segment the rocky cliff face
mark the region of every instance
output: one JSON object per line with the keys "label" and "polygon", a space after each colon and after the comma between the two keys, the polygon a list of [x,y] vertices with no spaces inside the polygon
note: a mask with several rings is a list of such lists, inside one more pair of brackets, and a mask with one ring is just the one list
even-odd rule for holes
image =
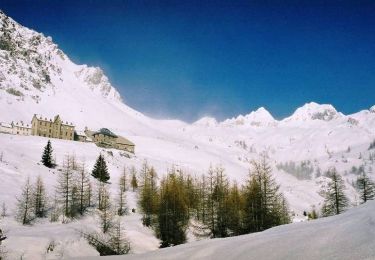
{"label": "rocky cliff face", "polygon": [[67,87],[65,82],[79,86],[88,88],[98,95],[111,100],[121,101],[120,94],[111,85],[108,79],[100,68],[95,68],[84,65],[79,66],[73,63],[58,47],[53,41],[51,37],[46,37],[42,34],[34,31],[22,26],[2,12],[0,12],[0,91],[4,91],[8,95],[13,95],[20,101],[31,98],[38,103],[42,97],[41,93],[46,92],[55,93],[54,89]]}

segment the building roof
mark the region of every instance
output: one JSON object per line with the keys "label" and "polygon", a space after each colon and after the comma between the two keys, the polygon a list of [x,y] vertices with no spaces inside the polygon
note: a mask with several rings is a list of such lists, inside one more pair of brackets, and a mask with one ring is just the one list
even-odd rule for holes
{"label": "building roof", "polygon": [[24,124],[24,122],[23,121],[14,123],[12,121],[12,125],[18,127],[26,128],[31,129],[31,124],[29,127],[29,124]]}
{"label": "building roof", "polygon": [[116,135],[108,129],[106,128],[101,128],[100,130],[94,133],[93,134],[93,135],[100,134],[101,134],[112,137],[117,138],[118,136]]}
{"label": "building roof", "polygon": [[135,146],[136,145],[129,140],[121,136],[119,136],[116,140],[116,144],[122,144],[131,146]]}
{"label": "building roof", "polygon": [[87,137],[85,132],[81,131],[75,131],[75,134],[79,136],[82,136]]}
{"label": "building roof", "polygon": [[56,115],[54,118],[54,120],[50,119],[47,119],[46,116],[43,120],[43,117],[40,115],[34,114],[34,115],[33,119],[35,117],[38,121],[49,122],[54,122],[59,119],[60,120],[62,125],[69,126],[74,126],[72,122],[68,123],[66,120],[65,124],[61,119],[59,115]]}
{"label": "building roof", "polygon": [[0,122],[0,126],[8,128],[12,128],[12,125],[4,122]]}

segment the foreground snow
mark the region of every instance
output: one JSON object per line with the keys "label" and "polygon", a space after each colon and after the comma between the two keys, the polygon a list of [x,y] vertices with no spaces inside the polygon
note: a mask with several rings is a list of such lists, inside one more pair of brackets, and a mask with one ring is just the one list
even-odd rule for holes
{"label": "foreground snow", "polygon": [[340,215],[297,224],[292,224],[276,227],[263,232],[231,238],[206,240],[160,250],[138,255],[103,257],[103,259],[154,259],[166,260],[171,259],[234,259],[238,260],[243,259],[249,260],[254,259],[290,259],[288,260],[299,259],[375,259],[375,200],[362,205],[354,208]]}

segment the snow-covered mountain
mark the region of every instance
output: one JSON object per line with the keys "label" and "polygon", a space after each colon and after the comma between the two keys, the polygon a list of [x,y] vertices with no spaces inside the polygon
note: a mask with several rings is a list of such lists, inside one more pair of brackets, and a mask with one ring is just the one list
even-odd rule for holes
{"label": "snow-covered mountain", "polygon": [[[347,187],[346,192],[354,205],[358,200],[358,194],[352,185],[361,168],[366,171],[374,178],[375,150],[368,150],[370,144],[375,138],[375,107],[350,115],[345,115],[339,112],[331,105],[322,105],[312,102],[299,107],[290,117],[278,121],[264,108],[220,122],[211,117],[205,117],[192,124],[176,120],[158,120],[148,117],[126,105],[116,89],[112,85],[101,69],[76,64],[53,42],[51,38],[22,26],[0,11],[0,122],[22,121],[30,122],[34,113],[51,118],[58,113],[64,121],[73,122],[80,131],[86,126],[92,129],[106,127],[117,133],[125,136],[135,143],[136,155],[131,158],[125,158],[115,150],[110,160],[110,170],[114,179],[118,177],[124,165],[139,167],[146,158],[161,176],[173,165],[193,174],[200,174],[206,172],[210,165],[220,164],[225,167],[228,177],[242,183],[248,174],[249,162],[259,157],[260,153],[266,153],[273,168],[273,172],[295,215],[295,219],[299,218],[304,210],[310,210],[313,205],[319,208],[323,198],[317,192],[326,185],[327,179],[323,172],[334,165],[343,176]],[[13,203],[16,195],[20,193],[20,185],[28,175],[35,176],[40,173],[45,174],[47,184],[53,188],[55,177],[38,164],[41,150],[46,140],[40,137],[15,136],[0,134],[0,152],[4,153],[4,162],[0,164],[0,202],[5,198]],[[57,161],[61,162],[66,154],[79,154],[86,162],[88,167],[92,167],[96,157],[102,150],[93,144],[52,140]],[[151,239],[147,247],[142,248],[142,242],[147,241],[140,234],[150,234],[147,230],[142,229],[138,217],[126,228],[143,239],[133,242],[138,252],[155,249],[158,243]],[[23,235],[24,227],[16,227],[14,232],[27,242],[29,237]],[[49,232],[55,227],[51,225],[45,229]],[[42,232],[37,234],[41,239],[46,234]],[[72,234],[65,235],[70,239]]]}
{"label": "snow-covered mountain", "polygon": [[293,115],[283,120],[284,121],[288,122],[289,121],[300,121],[317,120],[330,121],[336,119],[337,119],[343,116],[343,114],[336,111],[336,110],[332,105],[324,104],[326,105],[321,105],[314,102],[310,102],[299,108],[293,113]]}
{"label": "snow-covered mountain", "polygon": [[235,126],[237,125],[242,126],[240,125],[247,126],[272,126],[276,124],[276,121],[272,116],[264,107],[259,107],[256,111],[252,111],[252,112],[244,116],[240,114],[237,118],[228,119],[222,122],[223,125],[228,126]]}
{"label": "snow-covered mountain", "polygon": [[[0,103],[1,108],[0,115],[0,121],[30,121],[34,113],[43,115],[50,118],[59,113],[63,119],[71,121],[82,129],[86,126],[93,128],[97,128],[105,126],[119,130],[118,125],[122,126],[120,130],[125,130],[131,133],[150,133],[154,125],[153,120],[130,108],[123,103],[119,93],[111,84],[100,68],[74,64],[58,47],[51,38],[22,26],[0,11]],[[174,121],[168,123],[180,126],[182,122]],[[164,121],[159,121],[157,126],[162,127]]]}

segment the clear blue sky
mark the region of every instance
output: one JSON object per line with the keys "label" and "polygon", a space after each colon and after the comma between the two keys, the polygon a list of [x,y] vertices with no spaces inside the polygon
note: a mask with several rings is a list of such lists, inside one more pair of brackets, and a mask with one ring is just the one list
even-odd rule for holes
{"label": "clear blue sky", "polygon": [[247,113],[260,106],[264,106],[278,119],[290,114],[299,106],[310,101],[333,104],[337,109],[345,113],[352,113],[375,104],[375,1],[322,1],[316,0],[306,1],[268,0],[254,1],[138,1],[84,1],[32,0],[28,1],[0,0],[0,9],[22,24],[51,36],[61,49],[77,63],[83,63],[102,67],[112,83],[121,93],[126,103],[136,109],[152,116],[174,118],[193,121],[204,115],[211,115],[221,119]]}

